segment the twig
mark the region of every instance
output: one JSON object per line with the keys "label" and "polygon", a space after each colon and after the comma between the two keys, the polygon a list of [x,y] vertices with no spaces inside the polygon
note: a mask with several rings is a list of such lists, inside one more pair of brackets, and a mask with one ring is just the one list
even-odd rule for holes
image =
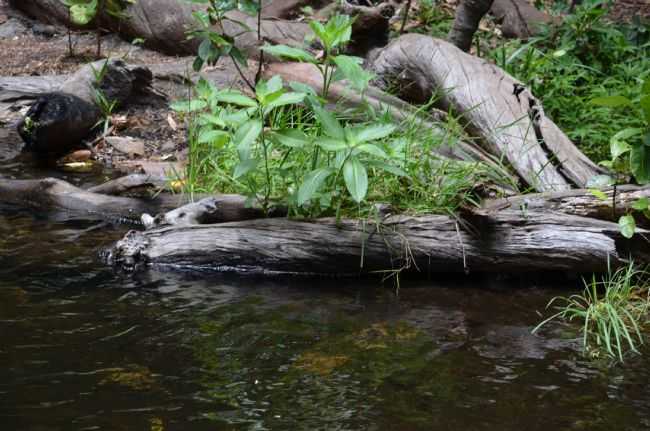
{"label": "twig", "polygon": [[398,33],[403,34],[406,24],[411,5],[412,0],[408,0],[406,5],[405,8],[402,20],[400,31],[401,32]]}

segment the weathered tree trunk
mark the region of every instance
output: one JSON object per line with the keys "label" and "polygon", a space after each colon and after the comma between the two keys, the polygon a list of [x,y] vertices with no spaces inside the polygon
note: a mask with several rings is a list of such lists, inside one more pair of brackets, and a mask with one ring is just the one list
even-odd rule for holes
{"label": "weathered tree trunk", "polygon": [[126,270],[155,266],[171,268],[222,271],[340,275],[351,275],[390,271],[418,272],[424,274],[439,272],[501,272],[570,271],[575,272],[606,271],[609,264],[615,266],[621,265],[630,257],[641,263],[650,263],[650,242],[638,236],[650,234],[644,229],[631,240],[625,240],[614,223],[552,212],[504,210],[490,216],[459,221],[449,216],[392,217],[379,224],[345,220],[338,226],[330,219],[310,223],[283,219],[261,219],[244,222],[165,228],[141,232],[131,231],[107,252],[107,261]]}
{"label": "weathered tree trunk", "polygon": [[[474,213],[486,215],[505,209],[518,209],[524,211],[555,211],[567,214],[612,221],[616,221],[621,215],[633,212],[633,204],[641,198],[650,198],[650,186],[621,185],[623,186],[611,187],[603,191],[608,198],[602,199],[585,189],[579,189],[567,191],[520,195],[501,199],[489,200],[483,203],[480,209],[476,209]],[[639,216],[636,224],[643,226],[650,226],[650,221],[644,216]]]}
{"label": "weathered tree trunk", "polygon": [[449,41],[463,51],[468,52],[470,49],[473,37],[478,28],[480,21],[483,17],[490,9],[494,0],[462,0],[457,7],[453,24],[448,36]]}
{"label": "weathered tree trunk", "polygon": [[542,28],[544,24],[549,24],[555,22],[561,21],[561,18],[555,18],[537,9],[526,0],[494,0],[491,10],[491,13],[500,24],[502,33],[505,37],[525,39],[538,34]]}
{"label": "weathered tree trunk", "polygon": [[438,96],[441,107],[451,109],[462,115],[462,120],[467,123],[469,132],[482,139],[487,148],[497,157],[503,156],[529,185],[539,191],[566,190],[573,185],[584,187],[588,180],[604,171],[588,159],[544,113],[541,103],[519,82],[496,66],[484,60],[464,53],[450,43],[421,35],[409,34],[400,37],[382,50],[371,66],[378,76],[378,85],[385,89],[397,82],[407,89],[404,93],[406,98],[419,102],[427,101],[434,95]]}
{"label": "weathered tree trunk", "polygon": [[[71,219],[92,220],[105,220],[129,224],[142,225],[141,216],[144,213],[156,214],[171,211],[191,201],[188,195],[174,195],[167,193],[157,193],[153,197],[135,198],[107,195],[99,191],[115,191],[121,187],[114,182],[87,190],[81,189],[62,180],[51,178],[35,180],[13,180],[0,178],[0,203],[36,210],[40,213],[62,214]],[[264,217],[265,213],[261,208],[247,206],[246,197],[238,195],[217,195],[211,197],[216,208],[210,215],[210,222],[238,221]],[[123,181],[122,184],[131,182],[133,184],[144,178],[133,178],[132,181]],[[282,209],[278,209],[270,215],[283,215]],[[199,200],[207,195],[195,196]],[[148,180],[141,182],[145,186]]]}
{"label": "weathered tree trunk", "polygon": [[[197,26],[192,11],[204,9],[203,5],[195,5],[182,0],[140,0],[128,5],[125,11],[127,18],[121,19],[105,14],[101,16],[102,24],[129,39],[142,38],[148,46],[173,54],[196,54],[200,40],[187,38],[187,32]],[[11,5],[44,22],[55,22],[70,25],[67,7],[58,0],[11,0]],[[307,24],[267,19],[262,21],[262,35],[264,40],[270,43],[302,44],[304,37],[310,32]],[[231,21],[224,21],[224,31],[231,36],[237,35],[236,44],[242,49],[252,51],[256,50],[258,44],[256,32],[251,31],[242,33],[243,27]],[[256,18],[237,11],[227,13],[230,18],[243,23],[251,29],[255,29],[257,25]]]}

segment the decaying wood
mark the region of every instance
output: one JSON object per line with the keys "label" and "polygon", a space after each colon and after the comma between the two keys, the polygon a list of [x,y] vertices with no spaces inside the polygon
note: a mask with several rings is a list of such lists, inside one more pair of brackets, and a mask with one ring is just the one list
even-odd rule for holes
{"label": "decaying wood", "polygon": [[[611,186],[603,191],[607,199],[598,196],[589,190],[577,189],[568,191],[521,195],[486,201],[480,209],[476,209],[474,213],[486,215],[506,209],[517,209],[523,211],[555,211],[573,215],[612,221],[616,221],[620,216],[634,211],[632,205],[642,198],[650,199],[650,186],[621,185],[615,188]],[[650,224],[646,216],[641,216],[636,219],[639,225],[646,226]]]}
{"label": "decaying wood", "polygon": [[481,19],[490,9],[494,0],[461,0],[460,4],[457,6],[453,23],[448,36],[449,41],[463,51],[468,52],[470,48],[474,34],[477,30]]}
{"label": "decaying wood", "polygon": [[544,24],[549,24],[555,22],[561,21],[561,18],[555,18],[543,12],[536,8],[527,0],[494,0],[491,10],[491,13],[500,24],[502,33],[505,37],[525,39],[535,35],[539,33]]}
{"label": "decaying wood", "polygon": [[116,196],[157,192],[168,189],[169,179],[163,176],[144,174],[130,174],[125,176],[117,178],[87,189],[87,192],[104,194]]}
{"label": "decaying wood", "polygon": [[[46,178],[37,180],[20,180],[0,179],[0,203],[25,208],[35,209],[40,213],[54,213],[64,215],[71,219],[90,220],[105,220],[129,224],[142,225],[141,217],[143,213],[159,214],[174,210],[192,201],[190,196],[181,194],[159,193],[149,197],[137,198],[107,195],[96,191],[115,191],[117,187],[115,182],[88,190],[84,190],[65,181],[53,178]],[[267,215],[260,207],[247,205],[246,198],[238,195],[218,195],[210,197],[216,208],[206,221],[202,215],[195,215],[197,221],[221,222],[245,220],[262,217]],[[286,214],[286,210],[279,208],[272,211],[269,215],[278,216]],[[203,194],[192,197],[196,200],[209,197]]]}
{"label": "decaying wood", "polygon": [[461,113],[470,133],[482,139],[487,148],[497,157],[503,156],[529,185],[539,191],[566,190],[573,185],[584,187],[587,181],[603,171],[578,150],[563,132],[545,115],[540,101],[519,82],[496,66],[484,60],[464,53],[450,43],[422,35],[409,34],[400,37],[383,49],[373,63],[372,68],[378,75],[377,83],[382,88],[387,88],[397,82],[408,89],[404,96],[410,98],[419,97],[418,103],[427,100],[433,95],[438,95],[441,107]]}
{"label": "decaying wood", "polygon": [[[127,5],[125,10],[126,18],[119,19],[107,14],[101,15],[101,22],[112,30],[128,39],[142,38],[148,46],[173,54],[195,55],[201,40],[187,38],[187,32],[198,26],[191,12],[204,9],[205,5],[192,4],[183,0],[139,0]],[[262,39],[270,43],[297,45],[302,44],[304,38],[310,31],[307,24],[265,18],[262,22]],[[12,6],[43,22],[60,23],[70,26],[68,10],[59,0],[11,0]],[[258,46],[257,34],[252,31],[242,33],[243,27],[235,22],[241,22],[251,29],[257,29],[257,19],[236,10],[227,14],[233,21],[225,20],[223,29],[228,35],[236,36],[235,41],[239,48],[249,51],[256,51]]]}
{"label": "decaying wood", "polygon": [[490,216],[460,221],[449,216],[389,217],[379,226],[358,221],[344,221],[338,226],[331,218],[313,223],[279,219],[263,219],[241,222],[155,229],[144,232],[131,231],[106,254],[109,262],[124,269],[144,268],[150,265],[178,269],[250,272],[343,275],[369,274],[374,272],[397,271],[427,273],[480,272],[571,271],[576,272],[605,271],[608,264],[621,265],[630,257],[641,263],[650,262],[650,243],[645,238],[650,232],[642,229],[630,241],[622,237],[615,223],[551,212],[504,210]]}

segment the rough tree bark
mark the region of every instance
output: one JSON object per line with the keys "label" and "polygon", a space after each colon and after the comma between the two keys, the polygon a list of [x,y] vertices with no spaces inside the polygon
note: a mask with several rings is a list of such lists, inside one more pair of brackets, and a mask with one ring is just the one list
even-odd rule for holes
{"label": "rough tree bark", "polygon": [[453,44],[463,51],[469,52],[474,34],[478,28],[480,20],[487,14],[491,7],[494,0],[462,0],[457,7],[453,24],[448,35],[448,40]]}
{"label": "rough tree bark", "polygon": [[107,261],[125,270],[141,269],[150,266],[184,269],[268,273],[283,273],[341,275],[354,275],[390,271],[418,272],[424,274],[439,272],[499,272],[570,271],[574,272],[605,271],[608,265],[623,265],[630,256],[640,263],[650,262],[650,243],[643,237],[650,233],[641,228],[632,240],[624,239],[615,223],[551,212],[503,210],[489,216],[459,221],[449,216],[389,217],[379,225],[347,220],[338,225],[330,219],[313,222],[302,222],[283,219],[263,219],[241,222],[156,229],[143,232],[131,231],[106,253]]}
{"label": "rough tree bark", "polygon": [[484,60],[464,53],[450,43],[421,35],[409,34],[400,37],[382,50],[371,66],[378,76],[377,84],[381,88],[393,87],[396,82],[404,88],[403,97],[416,102],[423,102],[436,95],[442,108],[451,109],[462,115],[462,120],[467,123],[469,132],[481,138],[488,149],[498,157],[502,155],[531,187],[539,191],[565,190],[575,185],[583,188],[592,177],[605,171],[588,159],[544,113],[541,102],[519,82],[496,66]]}

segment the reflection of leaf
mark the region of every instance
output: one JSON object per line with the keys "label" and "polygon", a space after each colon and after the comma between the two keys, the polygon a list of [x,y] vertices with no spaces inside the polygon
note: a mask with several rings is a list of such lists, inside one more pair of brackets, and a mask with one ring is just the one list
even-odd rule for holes
{"label": "reflection of leaf", "polygon": [[620,217],[618,223],[621,234],[626,238],[631,238],[634,234],[636,226],[633,216],[629,215],[625,215]]}

